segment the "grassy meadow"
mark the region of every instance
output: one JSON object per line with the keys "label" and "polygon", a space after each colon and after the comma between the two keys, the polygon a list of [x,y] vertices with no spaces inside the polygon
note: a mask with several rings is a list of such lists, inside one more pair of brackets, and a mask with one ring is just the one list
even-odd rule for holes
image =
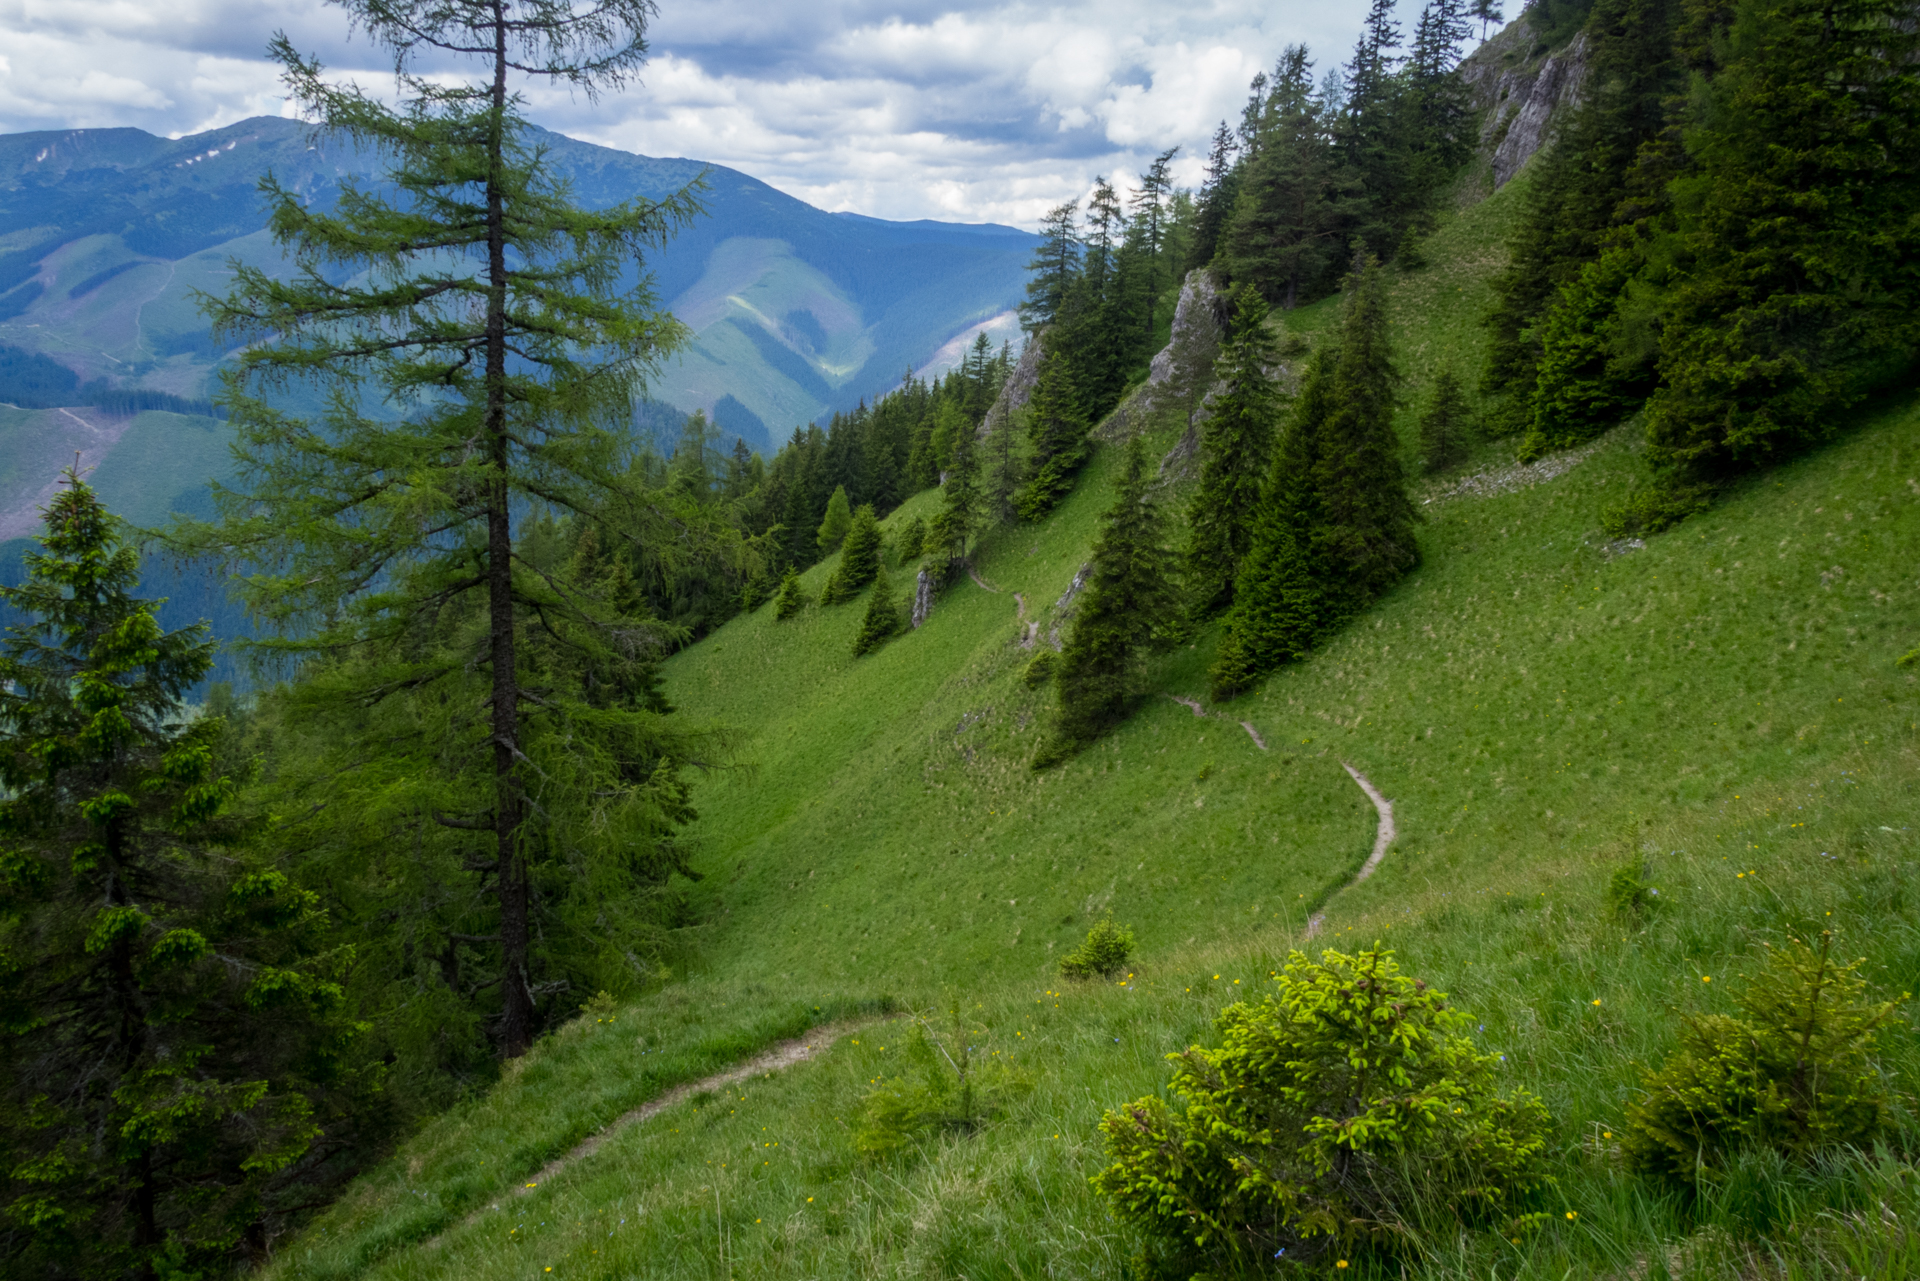
{"label": "grassy meadow", "polygon": [[[1920,642],[1920,398],[1905,395],[1867,411],[1830,447],[1750,480],[1706,514],[1639,546],[1609,544],[1598,518],[1637,478],[1637,424],[1626,424],[1552,479],[1511,471],[1497,442],[1462,470],[1496,478],[1461,492],[1457,475],[1421,480],[1423,565],[1365,618],[1250,694],[1201,718],[1166,694],[1203,701],[1214,631],[1158,661],[1156,695],[1113,737],[1045,775],[1028,769],[1052,690],[1025,686],[1027,621],[1047,635],[1107,503],[1119,451],[1102,447],[1071,498],[1044,524],[998,530],[973,559],[980,578],[948,587],[926,626],[854,660],[863,603],[741,617],[669,663],[666,689],[685,716],[733,728],[736,756],[698,787],[696,918],[676,975],[656,992],[583,1017],[545,1041],[490,1094],[438,1120],[275,1255],[272,1277],[673,1278],[791,1277],[1123,1278],[1140,1245],[1092,1194],[1102,1110],[1164,1088],[1166,1053],[1205,1038],[1220,1007],[1263,986],[1293,947],[1384,945],[1475,1017],[1476,1039],[1552,1109],[1558,1141],[1544,1227],[1519,1234],[1437,1231],[1411,1269],[1359,1257],[1340,1276],[1906,1277],[1920,1255],[1920,1189],[1901,1160],[1866,1152],[1805,1172],[1750,1160],[1717,1194],[1688,1204],[1619,1170],[1615,1135],[1643,1068],[1661,1060],[1686,1014],[1729,1009],[1766,943],[1830,930],[1887,995],[1920,989],[1914,783],[1920,776],[1920,687],[1896,659]],[[918,1014],[946,1028],[948,1015],[1008,1085],[991,1123],[875,1161],[854,1145],[868,1094],[901,1073]],[[1412,403],[1443,364],[1471,372],[1489,264],[1517,188],[1455,214],[1427,245],[1434,268],[1397,279],[1394,315]],[[674,1105],[529,1188],[534,1172],[642,1101],[820,1024],[833,1048],[805,1064]],[[1139,935],[1133,973],[1121,981],[1060,981],[1058,958],[1108,912]],[[1400,835],[1375,877],[1340,891],[1371,846],[1376,816],[1341,764],[1359,768],[1394,802]],[[1608,876],[1644,858],[1660,907],[1625,925],[1602,907]],[[1886,1037],[1881,1063],[1904,1095],[1920,1064],[1910,1026]],[[1311,334],[1332,312],[1322,303],[1286,319]],[[931,513],[938,495],[921,494],[887,523]],[[832,561],[802,580],[816,600]]]}

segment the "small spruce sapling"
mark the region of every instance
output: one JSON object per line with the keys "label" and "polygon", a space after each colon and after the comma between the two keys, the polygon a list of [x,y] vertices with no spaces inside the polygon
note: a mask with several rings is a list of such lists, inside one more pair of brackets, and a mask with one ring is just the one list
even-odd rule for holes
{"label": "small spruce sapling", "polygon": [[1023,680],[1026,687],[1030,689],[1037,688],[1052,679],[1057,667],[1058,653],[1050,648],[1043,647],[1028,664],[1023,673]]}
{"label": "small spruce sapling", "polygon": [[1187,1100],[1180,1112],[1153,1095],[1106,1114],[1101,1124],[1112,1164],[1092,1180],[1124,1221],[1209,1261],[1208,1274],[1235,1271],[1253,1260],[1311,1257],[1337,1246],[1342,1253],[1405,1241],[1409,1221],[1440,1208],[1466,1221],[1509,1217],[1530,1193],[1550,1182],[1544,1160],[1553,1127],[1543,1104],[1525,1091],[1495,1093],[1495,1056],[1481,1053],[1465,1035],[1472,1023],[1437,991],[1401,972],[1389,951],[1367,951],[1351,956],[1329,949],[1316,961],[1293,951],[1269,996],[1228,1006],[1215,1020],[1222,1044],[1175,1053],[1171,1092]]}
{"label": "small spruce sapling", "polygon": [[1871,1000],[1859,960],[1843,965],[1831,957],[1832,932],[1823,932],[1817,949],[1795,938],[1770,951],[1765,967],[1749,978],[1739,1004],[1743,1018],[1709,1014],[1686,1020],[1679,1046],[1659,1070],[1645,1074],[1645,1096],[1630,1107],[1623,1152],[1630,1168],[1677,1184],[1715,1183],[1736,1150],[1761,1148],[1804,1162],[1823,1149],[1870,1146],[1886,1131],[1892,1097],[1873,1057],[1879,1030],[1896,1021],[1896,1002]]}
{"label": "small spruce sapling", "polygon": [[1060,959],[1060,972],[1064,977],[1075,979],[1113,976],[1125,968],[1131,956],[1135,942],[1134,932],[1128,927],[1118,925],[1108,916],[1095,923],[1082,943]]}
{"label": "small spruce sapling", "polygon": [[853,649],[854,657],[860,657],[880,647],[899,630],[900,614],[893,596],[890,580],[884,568],[880,568],[876,575],[867,611]]}
{"label": "small spruce sapling", "polygon": [[802,609],[805,603],[800,586],[799,574],[791,565],[785,572],[778,595],[776,606],[776,621],[784,621],[792,617]]}

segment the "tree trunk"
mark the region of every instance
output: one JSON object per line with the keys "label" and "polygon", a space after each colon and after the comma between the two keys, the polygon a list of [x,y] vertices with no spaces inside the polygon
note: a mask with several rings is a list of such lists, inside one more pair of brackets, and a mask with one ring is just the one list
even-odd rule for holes
{"label": "tree trunk", "polygon": [[521,813],[518,761],[518,699],[511,564],[512,550],[505,375],[505,329],[506,275],[502,181],[507,59],[504,3],[493,3],[495,54],[487,198],[489,287],[486,324],[486,435],[493,473],[487,489],[488,593],[492,690],[491,721],[496,778],[495,801],[502,966],[501,1054],[516,1058],[529,1048],[534,1014],[528,968],[529,934],[528,880],[518,843]]}

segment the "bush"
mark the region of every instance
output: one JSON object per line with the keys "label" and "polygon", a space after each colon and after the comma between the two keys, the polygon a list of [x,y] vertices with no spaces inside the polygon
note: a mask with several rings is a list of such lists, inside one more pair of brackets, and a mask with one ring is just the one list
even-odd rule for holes
{"label": "bush", "polygon": [[1610,877],[1605,893],[1605,907],[1610,920],[1621,923],[1637,923],[1651,911],[1657,902],[1658,890],[1646,882],[1647,869],[1643,859],[1635,855],[1624,864],[1616,868]]}
{"label": "bush", "polygon": [[1463,1033],[1470,1020],[1447,1007],[1443,994],[1400,972],[1390,952],[1325,953],[1317,963],[1295,951],[1277,978],[1277,993],[1227,1007],[1215,1021],[1224,1044],[1175,1054],[1171,1091],[1187,1100],[1181,1115],[1157,1097],[1142,1098],[1102,1120],[1112,1164],[1092,1180],[1125,1221],[1223,1271],[1278,1256],[1308,1260],[1330,1248],[1410,1246],[1415,1224],[1434,1216],[1468,1220],[1514,1214],[1526,1195],[1550,1182],[1542,1167],[1550,1122],[1543,1104],[1521,1089],[1504,1098],[1493,1092],[1494,1056],[1479,1053]]}
{"label": "bush", "polygon": [[1758,1147],[1804,1162],[1825,1148],[1870,1146],[1887,1126],[1889,1094],[1871,1058],[1878,1029],[1895,1019],[1895,1003],[1868,1001],[1866,982],[1857,975],[1861,960],[1843,966],[1831,959],[1831,933],[1823,933],[1817,950],[1796,939],[1771,950],[1766,966],[1749,980],[1739,1005],[1745,1018],[1706,1014],[1686,1021],[1678,1048],[1659,1071],[1645,1075],[1645,1096],[1630,1108],[1623,1151],[1630,1168],[1679,1184],[1714,1183],[1722,1177],[1732,1155]]}
{"label": "bush", "polygon": [[1089,978],[1095,976],[1111,976],[1125,968],[1132,953],[1135,937],[1131,929],[1117,925],[1108,916],[1095,924],[1082,944],[1060,960],[1060,971],[1065,978]]}
{"label": "bush", "polygon": [[964,1018],[957,1003],[949,1008],[946,1030],[937,1030],[929,1019],[918,1016],[904,1053],[909,1072],[880,1082],[867,1096],[863,1118],[854,1136],[855,1149],[870,1159],[883,1159],[898,1152],[930,1133],[971,1134],[996,1117],[1006,1104],[1029,1088],[1029,1080],[999,1051],[989,1049],[990,1029]]}
{"label": "bush", "polygon": [[853,647],[853,657],[861,657],[884,644],[899,630],[900,615],[893,597],[890,581],[884,569],[878,569],[867,611]]}
{"label": "bush", "polygon": [[1706,509],[1711,503],[1713,490],[1705,484],[1658,483],[1652,488],[1635,489],[1622,503],[1604,508],[1599,519],[1608,538],[1617,539],[1660,532]]}
{"label": "bush", "polygon": [[881,567],[881,536],[872,506],[864,504],[854,512],[844,538],[840,563],[828,580],[821,598],[822,605],[835,605],[854,599],[869,583],[873,582]]}
{"label": "bush", "polygon": [[785,621],[800,611],[805,602],[800,589],[799,576],[796,570],[790,566],[785,572],[777,598],[776,609],[776,621]]}
{"label": "bush", "polygon": [[1050,648],[1041,648],[1025,669],[1023,676],[1024,683],[1028,689],[1038,688],[1052,678],[1057,667],[1058,653]]}

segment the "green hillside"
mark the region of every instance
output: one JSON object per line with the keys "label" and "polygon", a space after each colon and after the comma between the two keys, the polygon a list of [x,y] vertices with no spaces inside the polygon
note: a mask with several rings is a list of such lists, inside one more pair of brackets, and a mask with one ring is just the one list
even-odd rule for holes
{"label": "green hillside", "polygon": [[[1418,491],[1424,564],[1366,616],[1246,697],[1204,715],[1157,695],[1112,737],[1048,774],[1028,769],[1052,690],[1025,686],[1027,622],[1047,636],[1108,499],[1120,451],[1103,446],[1071,497],[1046,523],[998,531],[973,560],[981,579],[948,588],[924,627],[854,660],[862,603],[739,617],[668,664],[667,692],[686,717],[731,728],[734,752],[698,787],[693,925],[681,970],[636,1004],[593,1009],[517,1063],[491,1094],[440,1119],[276,1255],[273,1277],[1120,1277],[1139,1248],[1086,1183],[1103,1162],[1101,1112],[1165,1086],[1165,1053],[1203,1039],[1221,1006],[1264,985],[1291,948],[1383,943],[1476,1018],[1476,1040],[1554,1113],[1556,1184],[1525,1233],[1462,1235],[1431,1247],[1430,1276],[1715,1275],[1907,1275],[1919,1202],[1910,1172],[1872,1158],[1804,1177],[1756,1164],[1693,1207],[1654,1194],[1609,1159],[1640,1066],[1661,1059],[1688,1013],[1724,1010],[1764,944],[1826,928],[1895,997],[1920,985],[1913,822],[1920,728],[1913,670],[1895,664],[1920,638],[1920,397],[1877,404],[1834,445],[1754,478],[1703,515],[1641,545],[1606,541],[1598,518],[1640,475],[1636,425],[1525,470],[1502,444]],[[901,1072],[914,1011],[947,1027],[948,1009],[1006,1085],[1001,1114],[975,1132],[937,1135],[883,1161],[861,1157],[852,1142],[869,1091]],[[1396,279],[1393,315],[1411,403],[1443,366],[1471,376],[1493,250],[1523,184],[1447,220],[1427,246],[1434,268]],[[810,1060],[680,1101],[559,1168],[541,1170],[635,1106],[812,1026]],[[1063,982],[1058,958],[1107,913],[1138,932],[1133,972],[1119,981]],[[1623,927],[1602,906],[1612,870],[1644,854],[1662,909]],[[1373,843],[1375,812],[1342,766],[1351,764],[1392,799],[1400,836],[1371,880],[1342,891]],[[1161,660],[1159,688],[1203,701],[1215,633]],[[1888,1036],[1884,1062],[1899,1080],[1920,1066],[1909,1028]],[[1309,333],[1329,315],[1323,303],[1288,318]],[[929,492],[890,517],[892,527],[935,506]],[[832,560],[802,580],[816,600]],[[1163,452],[1178,429],[1150,427]]]}

